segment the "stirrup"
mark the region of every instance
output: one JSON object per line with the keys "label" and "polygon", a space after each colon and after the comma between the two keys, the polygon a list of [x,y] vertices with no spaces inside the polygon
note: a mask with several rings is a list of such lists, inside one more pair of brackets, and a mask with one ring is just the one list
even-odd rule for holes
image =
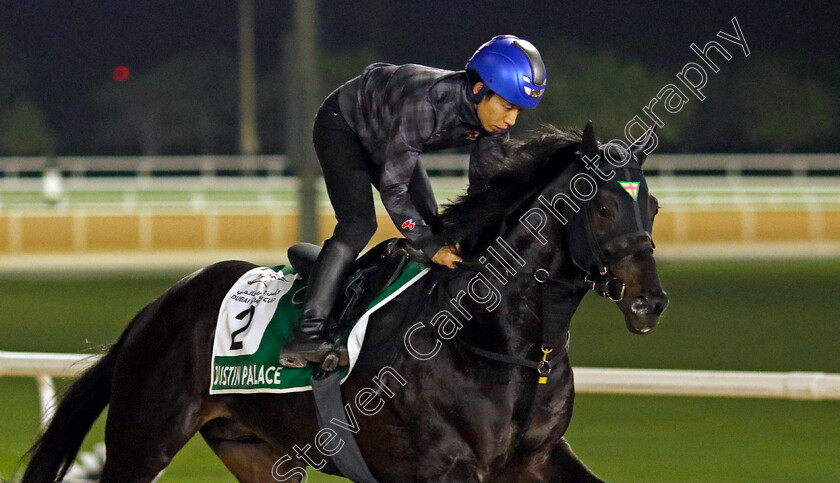
{"label": "stirrup", "polygon": [[338,354],[334,350],[326,356],[321,364],[321,369],[326,372],[330,372],[336,369],[339,365],[339,361],[340,359]]}
{"label": "stirrup", "polygon": [[325,353],[324,357],[317,360],[305,357],[301,354],[281,355],[279,359],[279,364],[285,367],[292,368],[302,368],[311,363],[319,365],[321,369],[326,372],[330,372],[341,366],[345,366],[349,365],[349,355],[346,346],[338,348],[335,348]]}
{"label": "stirrup", "polygon": [[284,367],[291,368],[301,368],[306,367],[307,361],[298,355],[294,355],[290,356],[281,356],[279,359],[279,364]]}
{"label": "stirrup", "polygon": [[281,353],[279,357],[279,364],[285,367],[292,368],[302,368],[311,362],[319,365],[330,351],[326,350],[324,351],[312,351],[292,352],[288,354]]}
{"label": "stirrup", "polygon": [[339,367],[349,366],[350,363],[348,350],[346,346],[337,346],[328,352],[321,364],[320,368],[326,372],[330,372]]}
{"label": "stirrup", "polygon": [[330,364],[334,364],[332,369],[321,367],[326,371],[331,371],[338,367],[344,367],[350,365],[349,353],[347,345],[340,345],[336,344],[333,348],[327,355],[324,360],[325,364],[329,359],[330,363],[326,366],[330,368]]}

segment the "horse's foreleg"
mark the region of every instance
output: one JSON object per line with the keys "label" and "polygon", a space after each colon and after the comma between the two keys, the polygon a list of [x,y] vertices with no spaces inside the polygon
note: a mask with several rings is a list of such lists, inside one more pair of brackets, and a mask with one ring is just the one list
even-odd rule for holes
{"label": "horse's foreleg", "polygon": [[551,453],[547,468],[543,475],[544,481],[563,481],[586,482],[602,482],[602,480],[592,473],[574,453],[564,438],[562,438],[559,444],[554,447]]}

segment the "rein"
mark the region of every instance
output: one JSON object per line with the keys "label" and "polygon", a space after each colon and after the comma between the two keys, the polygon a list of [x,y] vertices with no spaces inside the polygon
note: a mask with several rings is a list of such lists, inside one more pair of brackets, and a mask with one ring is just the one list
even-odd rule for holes
{"label": "rein", "polygon": [[[517,365],[536,370],[539,376],[538,380],[539,384],[545,384],[553,366],[552,363],[556,357],[561,357],[568,351],[570,339],[569,329],[571,320],[584,295],[590,290],[614,302],[622,302],[625,292],[625,284],[604,267],[601,272],[595,275],[587,273],[583,279],[553,277],[546,268],[539,268],[534,273],[534,279],[541,285],[543,330],[541,346],[542,358],[538,360],[528,359],[490,351],[473,346],[457,336],[453,339],[468,351],[483,358],[513,365]],[[471,262],[461,262],[457,264],[458,269],[488,274],[487,270],[483,265]],[[553,347],[552,342],[561,338],[565,339],[562,348]],[[634,243],[628,253],[639,251],[638,244]]]}
{"label": "rein", "polygon": [[[654,250],[650,231],[640,230],[599,243],[586,217],[570,228],[572,262],[585,273],[582,279],[575,277],[562,278],[552,276],[547,268],[538,268],[533,275],[536,281],[541,284],[543,333],[541,343],[542,358],[538,361],[489,351],[473,346],[456,335],[455,340],[469,352],[494,361],[536,369],[539,375],[538,384],[546,384],[554,358],[566,354],[569,344],[569,330],[571,319],[585,294],[590,290],[614,302],[621,302],[624,298],[626,285],[609,270],[609,266],[630,255]],[[483,265],[472,262],[459,262],[456,268],[490,275]],[[565,341],[561,349],[551,345],[562,337]],[[450,278],[441,272],[441,279]]]}
{"label": "rein", "polygon": [[[454,339],[466,350],[481,357],[499,362],[537,370],[539,384],[545,384],[552,369],[555,358],[563,356],[568,351],[570,341],[569,326],[573,315],[585,294],[596,287],[594,283],[584,280],[551,278],[546,269],[538,269],[534,274],[535,280],[541,284],[543,332],[541,345],[542,357],[538,360],[518,357],[486,350],[473,346],[457,335]],[[483,265],[468,262],[458,263],[458,269],[483,273],[487,271]],[[552,344],[562,338],[562,348]]]}
{"label": "rein", "polygon": [[[552,276],[547,268],[539,268],[532,275],[541,286],[543,331],[541,343],[542,358],[538,361],[489,351],[475,347],[456,335],[455,340],[469,352],[494,361],[536,369],[539,375],[538,384],[546,384],[554,359],[566,353],[569,345],[569,330],[571,319],[585,294],[590,290],[614,302],[620,302],[624,299],[626,286],[608,268],[629,255],[652,252],[654,247],[651,235],[651,220],[647,220],[645,211],[640,210],[638,196],[641,188],[643,202],[647,201],[647,189],[643,176],[631,172],[640,171],[644,156],[638,152],[647,142],[652,132],[652,126],[628,151],[630,158],[618,166],[613,161],[600,163],[600,169],[610,172],[620,172],[621,179],[635,187],[636,191],[627,193],[632,197],[633,216],[617,226],[622,230],[616,233],[616,229],[598,237],[592,225],[594,203],[585,203],[582,213],[575,205],[571,208],[575,211],[564,213],[573,221],[567,228],[568,246],[572,264],[583,272],[583,278],[575,277],[561,278]],[[583,132],[580,149],[576,154],[587,163],[600,158],[598,145],[590,121]],[[460,262],[457,268],[486,274],[488,270],[482,265],[470,262]],[[517,212],[529,199],[532,203],[536,190],[524,198],[507,213]],[[564,342],[562,348],[551,345],[562,338]]]}

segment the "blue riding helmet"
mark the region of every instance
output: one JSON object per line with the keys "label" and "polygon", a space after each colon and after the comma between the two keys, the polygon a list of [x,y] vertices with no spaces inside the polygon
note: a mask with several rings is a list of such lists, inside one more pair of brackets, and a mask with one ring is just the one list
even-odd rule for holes
{"label": "blue riding helmet", "polygon": [[512,104],[526,108],[535,108],[541,100],[546,84],[546,70],[538,50],[529,42],[512,35],[503,35],[495,37],[483,45],[475,52],[466,65],[466,69],[472,69],[480,75],[485,85],[481,92],[475,96],[477,101],[482,98],[487,89],[490,89]]}

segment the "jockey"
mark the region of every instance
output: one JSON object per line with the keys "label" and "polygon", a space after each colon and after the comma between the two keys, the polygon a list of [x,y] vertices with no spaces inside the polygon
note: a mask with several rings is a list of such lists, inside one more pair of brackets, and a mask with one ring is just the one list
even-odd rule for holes
{"label": "jockey", "polygon": [[541,100],[546,83],[546,71],[539,52],[531,43],[511,35],[496,36],[477,50],[466,65],[466,71],[450,71],[411,64],[399,66],[381,63],[369,65],[361,75],[340,86],[324,101],[315,118],[313,140],[337,223],[333,236],[325,242],[311,273],[299,326],[282,347],[281,364],[299,368],[307,361],[320,362],[332,348],[332,342],[324,336],[324,325],[352,263],[374,234],[377,227],[371,184],[377,188],[390,218],[413,246],[421,250],[435,263],[451,268],[461,260],[456,248],[435,237],[437,206],[428,177],[420,163],[419,155],[425,151],[472,145],[469,169],[470,190],[480,188],[486,179],[502,166],[502,145],[522,108],[535,108]]}

